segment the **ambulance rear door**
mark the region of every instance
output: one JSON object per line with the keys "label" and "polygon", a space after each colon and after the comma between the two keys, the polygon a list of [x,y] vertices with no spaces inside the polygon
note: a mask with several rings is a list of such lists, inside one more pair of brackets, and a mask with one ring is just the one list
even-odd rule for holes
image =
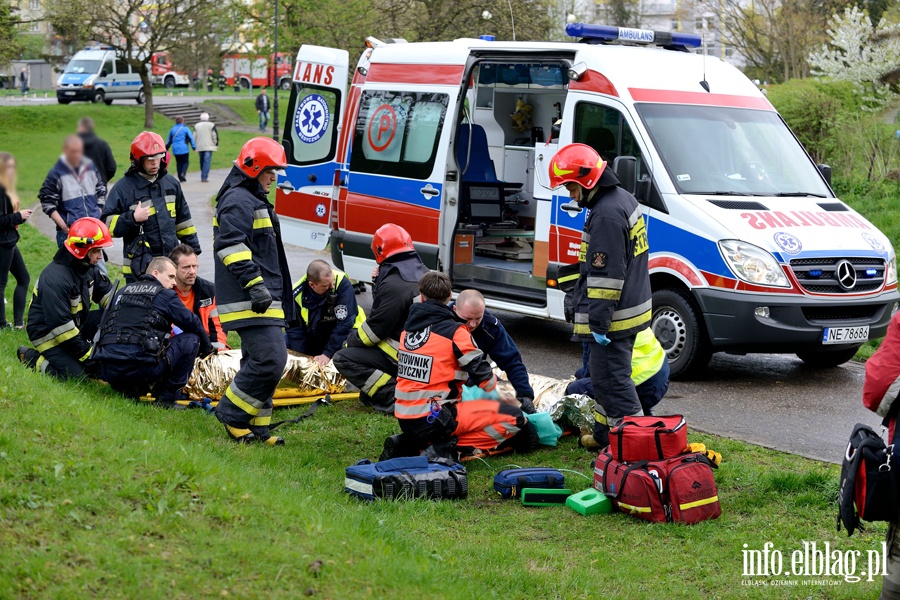
{"label": "ambulance rear door", "polygon": [[397,65],[372,63],[360,99],[356,122],[348,125],[354,127],[347,182],[346,218],[342,220],[343,238],[341,243],[344,269],[352,278],[369,281],[374,261],[369,247],[374,233],[384,223],[396,223],[409,231],[424,262],[429,268],[438,269],[441,222],[448,217],[444,209],[450,210],[455,221],[455,198],[446,198],[445,183],[451,130],[456,113],[464,65]]}
{"label": "ambulance rear door", "polygon": [[316,250],[324,250],[329,240],[332,206],[336,191],[336,175],[338,167],[336,157],[339,134],[345,106],[348,77],[349,53],[344,50],[308,45],[303,45],[298,53],[282,141],[289,163],[285,176],[279,176],[276,198],[276,211],[281,217],[282,230],[285,242]]}

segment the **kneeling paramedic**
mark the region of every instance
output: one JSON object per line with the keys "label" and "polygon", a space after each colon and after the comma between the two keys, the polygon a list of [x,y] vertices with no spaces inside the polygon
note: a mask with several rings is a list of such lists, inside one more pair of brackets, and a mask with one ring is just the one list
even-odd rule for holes
{"label": "kneeling paramedic", "polygon": [[308,265],[306,275],[293,286],[293,298],[300,316],[286,328],[285,336],[288,349],[310,356],[321,366],[327,365],[335,354],[345,343],[351,331],[358,328],[365,318],[362,308],[358,306],[353,286],[346,274],[333,268],[325,261],[316,259]]}
{"label": "kneeling paramedic", "polygon": [[424,450],[437,456],[454,457],[459,450],[473,449],[486,450],[511,447],[521,452],[537,448],[538,438],[536,431],[519,406],[491,399],[483,399],[460,402],[463,385],[468,381],[478,386],[487,395],[496,395],[497,382],[483,353],[475,344],[467,327],[449,306],[452,296],[452,284],[445,273],[429,272],[418,282],[423,302],[413,305],[402,336],[398,358],[398,373],[394,411],[403,433],[386,439],[382,459],[406,455],[415,455]]}
{"label": "kneeling paramedic", "polygon": [[220,320],[225,331],[236,331],[241,339],[241,367],[218,404],[215,413],[231,438],[240,443],[261,442],[271,445],[284,445],[284,439],[269,434],[273,406],[272,395],[282,377],[287,358],[283,327],[293,318],[293,303],[289,301],[291,282],[279,222],[268,199],[269,190],[288,162],[283,147],[272,139],[257,137],[247,142],[218,193],[214,226],[215,282]]}
{"label": "kneeling paramedic", "polygon": [[[168,257],[157,257],[152,260],[147,270],[136,282],[128,284],[117,294],[101,325],[94,357],[100,364],[100,375],[112,388],[128,397],[136,399],[148,393],[154,394],[158,406],[172,409],[180,398],[182,388],[187,382],[198,356],[204,357],[214,352],[209,338],[199,318],[186,308],[174,290],[176,279],[176,266]],[[171,336],[172,324],[183,330],[179,335]]]}
{"label": "kneeling paramedic", "polygon": [[601,447],[607,446],[609,430],[627,416],[644,414],[632,378],[632,355],[637,334],[650,326],[652,307],[648,265],[648,242],[642,211],[636,199],[621,187],[617,177],[595,150],[584,144],[570,144],[559,150],[550,161],[550,187],[564,186],[579,207],[590,210],[585,222],[579,254],[580,270],[575,289],[575,337],[581,341],[592,342],[590,368],[600,419],[595,420],[594,442]]}
{"label": "kneeling paramedic", "polygon": [[418,297],[418,281],[428,270],[415,250],[410,234],[400,226],[388,223],[375,232],[371,246],[377,265],[374,281],[372,308],[365,320],[347,339],[347,347],[336,353],[333,358],[335,367],[348,381],[360,389],[360,400],[380,413],[393,414],[397,367],[397,350],[400,336],[412,305]]}
{"label": "kneeling paramedic", "polygon": [[[653,415],[653,409],[662,399],[668,390],[670,370],[665,352],[649,327],[637,334],[631,361],[631,378],[644,414]],[[576,379],[567,386],[565,394],[583,394],[596,399],[595,391],[592,384],[589,370],[583,368],[576,371]],[[581,438],[582,445],[592,449],[598,448],[592,434]],[[603,421],[605,417],[600,404],[595,402],[594,413],[595,420]]]}
{"label": "kneeling paramedic", "polygon": [[81,377],[90,366],[91,344],[102,317],[101,309],[90,310],[92,301],[105,309],[114,293],[113,285],[97,266],[102,258],[102,249],[113,246],[112,238],[105,224],[97,218],[85,217],[73,222],[60,249],[56,253],[52,261],[43,271],[34,285],[33,297],[28,314],[26,331],[34,349],[23,346],[17,350],[21,362],[34,369],[63,379]]}

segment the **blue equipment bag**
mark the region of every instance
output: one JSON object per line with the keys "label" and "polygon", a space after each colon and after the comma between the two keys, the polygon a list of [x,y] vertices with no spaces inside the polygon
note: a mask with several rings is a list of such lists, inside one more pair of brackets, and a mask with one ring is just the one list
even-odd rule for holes
{"label": "blue equipment bag", "polygon": [[463,466],[448,459],[429,459],[424,456],[396,458],[375,463],[368,460],[359,461],[355,466],[346,467],[345,491],[352,495],[366,500],[383,499],[419,498],[438,499],[462,499],[467,497],[468,492],[467,471]]}
{"label": "blue equipment bag", "polygon": [[526,488],[539,489],[565,489],[565,480],[563,475],[558,469],[539,467],[537,468],[523,468],[503,470],[494,477],[494,488],[504,499],[515,498],[520,498],[522,490]]}

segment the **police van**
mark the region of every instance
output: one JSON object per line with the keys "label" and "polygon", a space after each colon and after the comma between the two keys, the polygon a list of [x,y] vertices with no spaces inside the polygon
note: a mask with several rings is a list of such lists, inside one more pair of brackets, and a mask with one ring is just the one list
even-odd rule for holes
{"label": "police van", "polygon": [[373,38],[351,74],[346,51],[303,45],[297,55],[283,144],[291,164],[278,183],[277,206],[287,242],[322,250],[329,243],[334,264],[356,279],[369,282],[374,261],[369,246],[375,229],[389,221],[407,228],[428,267],[449,273],[457,289],[480,289],[490,307],[550,319],[564,320],[566,291],[574,285],[571,265],[576,262],[586,213],[571,203],[565,190],[547,188],[550,157],[563,145],[578,141],[594,147],[643,206],[649,237],[654,331],[666,350],[674,373],[685,375],[703,368],[714,351],[794,353],[811,365],[832,366],[848,361],[864,341],[882,336],[898,304],[896,256],[889,239],[833,194],[828,166],[815,164],[760,90],[737,69],[699,51],[700,36],[573,23],[566,27],[572,43],[502,42],[488,38],[429,43],[382,42]]}
{"label": "police van", "polygon": [[58,78],[56,94],[59,104],[68,104],[73,101],[90,101],[94,103],[105,102],[108,106],[116,99],[133,99],[139,104],[144,104],[145,96],[140,74],[132,69],[131,65],[110,47],[104,46],[88,46],[83,50],[76,52],[65,68],[63,74]]}

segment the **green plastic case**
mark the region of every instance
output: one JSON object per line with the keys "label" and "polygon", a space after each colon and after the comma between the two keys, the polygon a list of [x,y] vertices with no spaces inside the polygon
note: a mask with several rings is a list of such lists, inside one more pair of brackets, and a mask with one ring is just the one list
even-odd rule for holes
{"label": "green plastic case", "polygon": [[529,488],[523,488],[521,495],[521,501],[523,506],[546,506],[561,505],[565,504],[568,497],[572,495],[572,490],[568,489],[551,489]]}

